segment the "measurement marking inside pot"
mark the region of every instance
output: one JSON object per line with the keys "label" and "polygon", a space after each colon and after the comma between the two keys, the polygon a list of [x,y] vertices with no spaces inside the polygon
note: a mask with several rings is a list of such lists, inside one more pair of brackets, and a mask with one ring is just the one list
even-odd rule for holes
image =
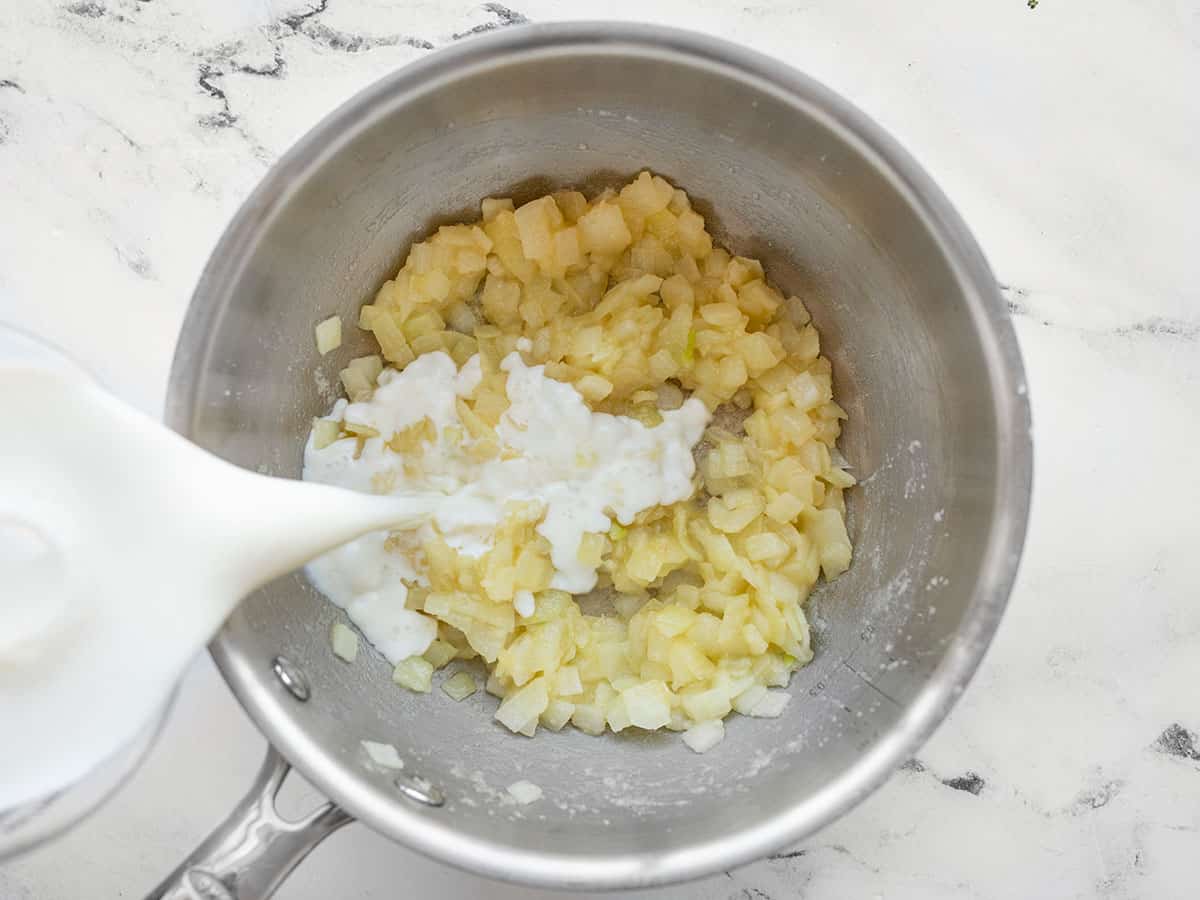
{"label": "measurement marking inside pot", "polygon": [[895,706],[899,708],[902,705],[869,679],[865,674],[843,661],[842,666],[854,674],[866,684],[881,696]]}

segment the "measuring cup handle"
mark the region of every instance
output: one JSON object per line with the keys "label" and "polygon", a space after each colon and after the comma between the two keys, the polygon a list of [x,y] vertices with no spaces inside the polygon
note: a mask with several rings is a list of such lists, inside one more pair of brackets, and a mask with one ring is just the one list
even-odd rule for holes
{"label": "measuring cup handle", "polygon": [[147,895],[146,900],[268,900],[291,872],[317,844],[353,818],[332,803],[326,803],[298,821],[287,821],[276,812],[276,797],[291,767],[273,748],[268,747],[267,754],[251,789],[229,816],[157,887]]}

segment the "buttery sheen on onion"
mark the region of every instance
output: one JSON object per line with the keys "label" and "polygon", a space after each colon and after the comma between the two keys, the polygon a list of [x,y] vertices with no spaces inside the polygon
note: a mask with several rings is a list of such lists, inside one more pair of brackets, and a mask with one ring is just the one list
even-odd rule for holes
{"label": "buttery sheen on onion", "polygon": [[[645,171],[618,193],[558,192],[516,207],[509,199],[485,199],[478,223],[446,226],[412,248],[402,269],[360,313],[359,326],[374,333],[383,354],[352,360],[340,377],[349,397],[315,422],[305,453],[305,477],[379,493],[438,490],[448,497],[442,510],[420,532],[369,535],[311,564],[310,576],[396,667],[395,681],[413,690],[430,691],[434,671],[457,659],[481,658],[490,671],[486,690],[503,699],[495,718],[522,735],[572,724],[586,733],[663,728],[686,731],[686,744],[701,753],[722,739],[720,720],[730,713],[778,717],[786,706],[789,674],[812,658],[803,603],[819,577],[834,578],[850,564],[851,547],[844,523],[843,491],[854,483],[834,449],[845,414],[833,399],[830,367],[802,302],[773,289],[758,262],[717,249],[684,192]],[[610,614],[585,615],[575,597],[598,588],[613,599]]]}

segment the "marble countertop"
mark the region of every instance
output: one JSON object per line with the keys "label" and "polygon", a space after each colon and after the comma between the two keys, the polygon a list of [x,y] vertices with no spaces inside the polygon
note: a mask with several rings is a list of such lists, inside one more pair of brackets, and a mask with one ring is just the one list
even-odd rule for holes
{"label": "marble countertop", "polygon": [[[806,897],[953,898],[1196,897],[1200,823],[1200,561],[1193,504],[1200,500],[1200,309],[1195,212],[1200,206],[1200,8],[1192,1],[937,0],[883,4],[867,0],[611,0],[601,15],[682,25],[734,39],[795,65],[849,98],[896,135],[933,174],[971,225],[1005,288],[1028,369],[1036,431],[1035,497],[1028,545],[1009,611],[983,667],[955,711],[919,755],[865,804],[799,848],[704,882],[638,896],[761,900]],[[176,333],[198,273],[224,224],[271,161],[331,108],[383,74],[474,31],[599,13],[577,0],[517,0],[517,8],[456,0],[25,0],[0,4],[0,320],[17,322],[62,344],[127,399],[157,414]],[[167,730],[146,765],[116,799],[66,838],[0,869],[0,898],[62,900],[140,896],[226,812],[249,784],[264,745],[205,658],[193,666]],[[388,897],[550,897],[450,871],[354,825],[322,845],[279,891],[282,900]]]}

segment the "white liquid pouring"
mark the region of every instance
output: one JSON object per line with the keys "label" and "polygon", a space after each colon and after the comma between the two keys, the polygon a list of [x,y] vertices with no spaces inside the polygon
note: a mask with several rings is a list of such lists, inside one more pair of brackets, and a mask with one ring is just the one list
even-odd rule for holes
{"label": "white liquid pouring", "polygon": [[244,594],[335,546],[374,529],[414,527],[430,515],[438,499],[431,496],[373,496],[321,485],[257,475],[220,460],[114,398],[63,357],[23,335],[0,327],[0,386],[7,403],[0,429],[0,811],[43,797],[75,781],[131,740],[163,703],[190,659],[202,648]]}

